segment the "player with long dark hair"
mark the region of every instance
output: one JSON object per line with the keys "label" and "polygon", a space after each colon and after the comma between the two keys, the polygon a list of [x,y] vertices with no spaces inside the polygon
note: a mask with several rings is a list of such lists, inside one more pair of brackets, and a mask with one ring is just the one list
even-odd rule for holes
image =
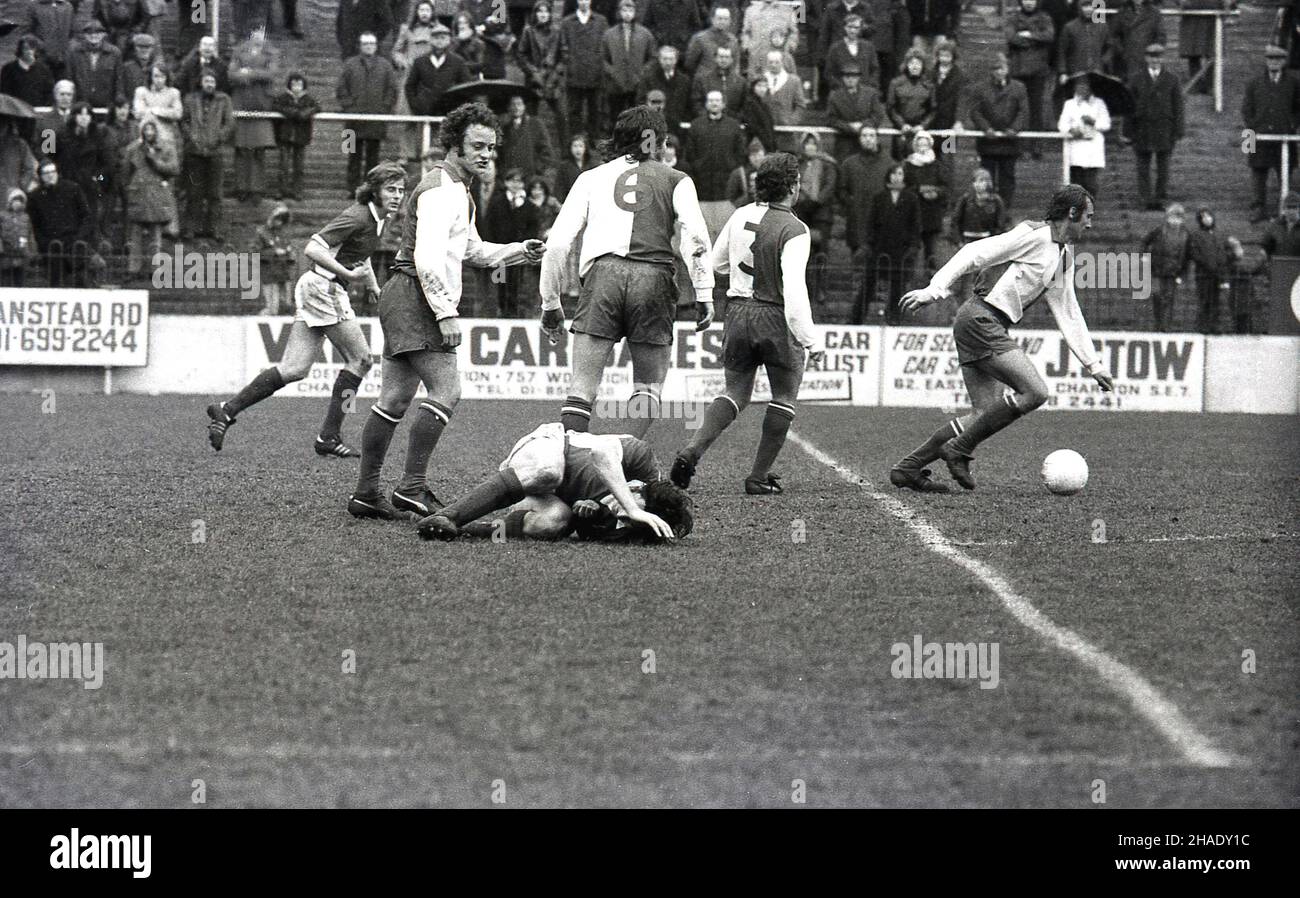
{"label": "player with long dark hair", "polygon": [[923,492],[948,492],[948,485],[934,482],[924,466],[942,457],[952,477],[965,489],[976,488],[969,466],[976,446],[1048,400],[1048,389],[1033,363],[1007,331],[1039,297],[1045,299],[1069,348],[1104,392],[1113,391],[1114,382],[1096,354],[1077,300],[1074,283],[1074,243],[1091,225],[1095,201],[1085,188],[1072,183],[1058,190],[1050,201],[1043,221],[1024,221],[1010,231],[966,244],[933,277],[928,286],[905,294],[901,306],[906,313],[949,296],[964,275],[979,273],[974,296],[959,306],[952,328],[972,411],[946,422],[926,441],[891,469],[890,478],[894,485]]}
{"label": "player with long dark hair", "polygon": [[318,456],[354,458],[361,454],[341,441],[340,430],[348,401],[355,397],[371,364],[371,351],[351,306],[347,285],[362,282],[373,295],[380,292],[369,258],[378,248],[385,221],[399,209],[405,190],[405,171],[397,162],[384,162],[371,169],[357,190],[355,201],[308,241],[304,254],[313,266],[300,276],[295,286],[295,316],[282,361],[260,373],[231,399],[207,406],[209,443],[220,452],[228,430],[240,413],[289,384],[305,378],[327,338],[344,360],[344,368],[336,377],[324,422],[314,445]]}
{"label": "player with long dark hair", "polygon": [[635,106],[620,113],[606,152],[607,162],[578,176],[549,234],[541,271],[542,327],[554,340],[565,322],[561,299],[571,246],[582,233],[579,303],[571,328],[574,335],[570,392],[561,409],[561,421],[568,430],[587,432],[600,381],[614,345],[626,337],[632,361],[634,388],[628,413],[638,419],[628,430],[641,437],[658,413],[659,397],[669,364],[677,299],[672,238],[681,230],[681,255],[689,270],[697,298],[698,329],[706,328],[712,319],[713,271],[708,259],[710,241],[693,182],[685,174],[657,160],[668,131],[663,115],[645,106]]}

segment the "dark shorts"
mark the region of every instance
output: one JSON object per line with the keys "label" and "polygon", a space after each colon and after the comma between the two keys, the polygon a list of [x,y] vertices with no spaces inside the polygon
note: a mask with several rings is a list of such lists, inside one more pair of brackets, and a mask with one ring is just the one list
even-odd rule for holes
{"label": "dark shorts", "polygon": [[571,327],[571,331],[616,341],[625,338],[628,342],[668,346],[673,342],[677,294],[673,266],[625,259],[611,254],[595,260],[581,284],[578,305]]}
{"label": "dark shorts", "polygon": [[750,371],[761,365],[801,372],[805,362],[804,350],[789,331],[783,308],[770,303],[730,298],[727,305],[724,331],[723,362],[727,370]]}
{"label": "dark shorts", "polygon": [[973,297],[962,304],[956,313],[953,329],[959,360],[962,365],[968,365],[1008,351],[1018,349],[1019,345],[1007,334],[1011,322],[1005,315],[978,297]]}
{"label": "dark shorts", "polygon": [[425,350],[454,353],[457,349],[444,345],[438,323],[424,296],[422,287],[416,277],[403,271],[395,271],[382,288],[379,301],[379,315],[385,343],[383,358],[396,359],[400,354]]}

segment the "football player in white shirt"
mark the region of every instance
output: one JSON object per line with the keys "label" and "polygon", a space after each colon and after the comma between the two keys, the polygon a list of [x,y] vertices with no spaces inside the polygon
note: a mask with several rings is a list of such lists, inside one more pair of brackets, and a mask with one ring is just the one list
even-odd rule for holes
{"label": "football player in white shirt", "polygon": [[[476,228],[476,212],[470,185],[489,171],[499,140],[496,117],[481,103],[458,106],[442,123],[440,139],[449,152],[446,161],[435,163],[408,197],[404,228],[390,277],[380,294],[379,315],[384,337],[381,393],[363,430],[361,468],[357,488],[349,499],[348,510],[355,517],[394,520],[412,515],[426,516],[443,506],[427,485],[427,463],[461,395],[456,351],[462,339],[457,310],[462,290],[462,263],[484,268],[538,262],[545,247],[540,239],[499,245],[482,241]],[[429,396],[419,404],[412,422],[403,476],[390,501],[379,492],[380,473],[395,429],[407,410],[422,382]]]}
{"label": "football player in white shirt", "polygon": [[570,392],[561,409],[561,421],[568,430],[587,432],[600,381],[615,344],[626,337],[632,361],[634,389],[627,414],[636,419],[626,430],[642,437],[658,413],[659,395],[669,365],[677,299],[671,241],[681,231],[680,251],[695,290],[700,331],[711,323],[714,274],[708,258],[710,241],[693,182],[685,174],[657,160],[668,131],[663,115],[643,105],[622,111],[613,130],[613,159],[578,176],[547,238],[547,248],[541,267],[542,327],[554,341],[565,321],[560,299],[567,259],[574,241],[582,234],[579,302],[571,329],[574,335]]}
{"label": "football player in white shirt", "polygon": [[1048,388],[1025,352],[1008,334],[1008,328],[1021,320],[1026,309],[1044,297],[1070,349],[1102,391],[1111,392],[1115,384],[1097,356],[1075,294],[1073,243],[1090,227],[1095,205],[1092,196],[1082,187],[1073,183],[1058,190],[1050,201],[1044,221],[1025,221],[1006,233],[968,243],[934,274],[929,286],[905,294],[900,305],[906,313],[949,296],[962,276],[1000,265],[1006,266],[990,289],[978,285],[976,295],[961,305],[952,326],[962,372],[973,410],[944,424],[925,442],[891,469],[890,478],[894,485],[923,492],[948,492],[946,485],[933,482],[924,466],[942,457],[952,477],[965,489],[976,488],[969,466],[976,446],[1048,400]]}

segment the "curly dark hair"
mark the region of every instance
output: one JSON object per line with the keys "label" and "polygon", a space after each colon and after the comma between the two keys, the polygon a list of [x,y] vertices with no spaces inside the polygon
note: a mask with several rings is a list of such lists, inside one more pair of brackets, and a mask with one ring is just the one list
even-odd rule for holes
{"label": "curly dark hair", "polygon": [[1045,221],[1058,221],[1068,219],[1071,208],[1076,208],[1082,211],[1089,202],[1096,204],[1091,194],[1082,186],[1071,183],[1060,188],[1054,193],[1049,201],[1044,217]]}
{"label": "curly dark hair", "polygon": [[683,538],[693,530],[694,518],[694,502],[688,493],[675,485],[669,480],[661,479],[646,483],[642,490],[646,511],[657,515],[671,526],[677,538]]}
{"label": "curly dark hair", "polygon": [[406,177],[406,171],[402,165],[393,161],[380,162],[366,173],[363,183],[357,187],[355,198],[357,202],[364,205],[377,199],[379,192],[385,183],[395,180],[399,180],[405,183]]}
{"label": "curly dark hair", "polygon": [[654,157],[668,134],[667,124],[663,114],[645,105],[632,106],[620,113],[614,126],[612,139],[602,142],[602,155],[607,162],[622,156],[629,155],[639,160],[649,159]]}
{"label": "curly dark hair", "polygon": [[479,125],[490,128],[499,135],[499,124],[496,116],[486,105],[476,102],[463,104],[448,114],[442,123],[439,138],[440,142],[447,151],[461,151],[465,134],[470,126]]}
{"label": "curly dark hair", "polygon": [[799,162],[791,153],[778,152],[766,156],[758,168],[755,178],[755,192],[757,201],[767,203],[781,202],[790,194],[799,178]]}

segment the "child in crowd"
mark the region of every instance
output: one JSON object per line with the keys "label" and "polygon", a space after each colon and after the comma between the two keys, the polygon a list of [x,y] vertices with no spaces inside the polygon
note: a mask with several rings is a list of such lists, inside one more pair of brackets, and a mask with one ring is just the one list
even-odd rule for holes
{"label": "child in crowd", "polygon": [[1166,332],[1170,330],[1170,318],[1177,295],[1177,289],[1182,283],[1187,272],[1190,255],[1191,234],[1185,225],[1185,209],[1181,203],[1172,203],[1167,208],[1164,222],[1147,234],[1142,245],[1143,251],[1151,254],[1151,271],[1156,280],[1155,288],[1152,292],[1154,327],[1155,331]]}
{"label": "child in crowd", "polygon": [[257,229],[256,247],[260,255],[260,274],[264,300],[262,315],[282,315],[294,311],[293,286],[298,274],[294,251],[289,244],[286,231],[292,219],[291,210],[281,202],[270,214],[265,224]]}
{"label": "child in crowd", "polygon": [[0,286],[11,287],[23,287],[25,283],[25,269],[29,261],[36,253],[36,245],[31,222],[27,212],[27,196],[21,189],[15,187],[9,191],[6,208],[0,215]]}

